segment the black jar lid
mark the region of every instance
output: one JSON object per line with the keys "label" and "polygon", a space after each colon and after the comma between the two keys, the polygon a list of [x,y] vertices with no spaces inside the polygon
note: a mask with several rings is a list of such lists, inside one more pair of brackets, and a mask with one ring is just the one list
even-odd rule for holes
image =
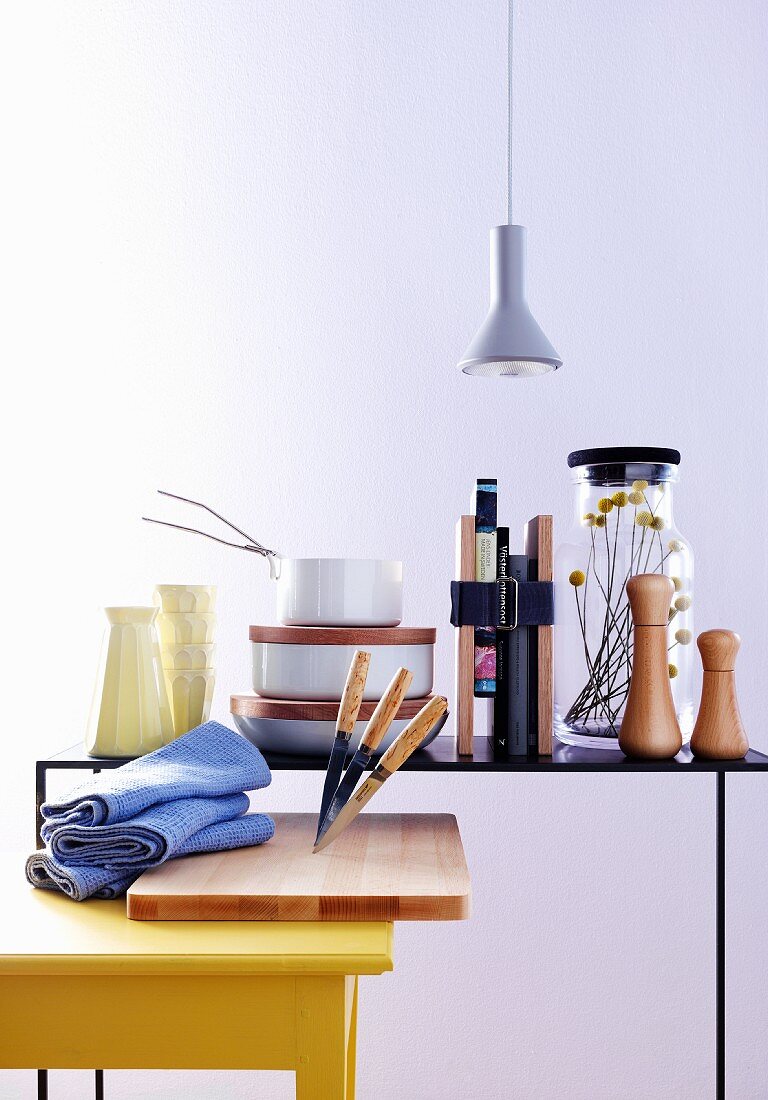
{"label": "black jar lid", "polygon": [[610,464],[647,463],[673,465],[678,466],[681,460],[680,451],[670,448],[648,447],[602,447],[571,452],[568,456],[568,464],[569,468]]}

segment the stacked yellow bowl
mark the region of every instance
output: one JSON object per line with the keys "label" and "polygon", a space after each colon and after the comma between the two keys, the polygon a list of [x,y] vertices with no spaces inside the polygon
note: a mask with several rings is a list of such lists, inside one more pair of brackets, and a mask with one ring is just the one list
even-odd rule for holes
{"label": "stacked yellow bowl", "polygon": [[154,594],[155,604],[160,608],[156,621],[160,644],[161,656],[176,737],[208,720],[215,683],[215,670],[213,666],[216,587],[199,585],[169,585],[157,585]]}

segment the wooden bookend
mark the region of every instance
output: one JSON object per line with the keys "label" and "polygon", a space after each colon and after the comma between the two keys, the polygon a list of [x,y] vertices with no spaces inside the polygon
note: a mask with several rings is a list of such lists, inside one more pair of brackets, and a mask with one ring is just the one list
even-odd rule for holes
{"label": "wooden bookend", "polygon": [[[537,677],[538,687],[535,699],[539,755],[552,755],[553,716],[553,626],[540,626],[536,628],[537,634]],[[551,515],[537,515],[525,525],[524,552],[532,562],[536,562],[534,579],[551,582],[553,578],[553,519]]]}
{"label": "wooden bookend", "polygon": [[[458,754],[473,756],[474,710],[474,627],[470,625],[455,628],[455,703],[454,707]],[[473,581],[475,577],[475,517],[471,515],[462,515],[457,523],[456,532],[456,579]]]}

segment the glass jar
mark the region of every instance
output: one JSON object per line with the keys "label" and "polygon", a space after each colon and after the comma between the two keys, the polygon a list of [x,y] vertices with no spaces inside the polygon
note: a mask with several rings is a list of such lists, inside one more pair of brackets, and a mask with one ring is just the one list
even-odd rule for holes
{"label": "glass jar", "polygon": [[670,683],[683,736],[688,740],[693,726],[693,556],[689,544],[674,525],[673,492],[680,456],[678,451],[661,448],[600,448],[571,453],[567,462],[574,474],[575,521],[557,551],[555,562],[555,733],[562,742],[585,747],[618,747],[618,736],[629,690],[632,653],[632,622],[626,591],[628,578],[641,573],[665,573],[675,584],[669,614],[668,639]]}

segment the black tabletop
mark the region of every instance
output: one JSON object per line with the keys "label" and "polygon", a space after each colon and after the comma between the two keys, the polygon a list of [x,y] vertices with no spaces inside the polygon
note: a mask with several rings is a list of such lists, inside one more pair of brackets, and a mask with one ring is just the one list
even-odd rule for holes
{"label": "black tabletop", "polygon": [[[453,771],[465,773],[506,772],[580,771],[645,772],[673,771],[682,772],[752,771],[768,768],[768,755],[751,749],[743,759],[732,761],[707,761],[694,758],[687,746],[673,759],[657,761],[634,760],[626,757],[617,748],[597,749],[568,746],[556,740],[552,756],[523,757],[507,759],[495,759],[490,741],[484,737],[473,738],[473,757],[458,755],[455,739],[449,736],[438,736],[430,746],[412,755],[403,766],[404,771]],[[82,742],[39,762],[40,766],[65,769],[91,767],[95,769],[115,768],[127,762],[127,758],[105,758],[88,756]],[[272,770],[326,770],[327,756],[298,756],[264,753],[265,759]]]}

